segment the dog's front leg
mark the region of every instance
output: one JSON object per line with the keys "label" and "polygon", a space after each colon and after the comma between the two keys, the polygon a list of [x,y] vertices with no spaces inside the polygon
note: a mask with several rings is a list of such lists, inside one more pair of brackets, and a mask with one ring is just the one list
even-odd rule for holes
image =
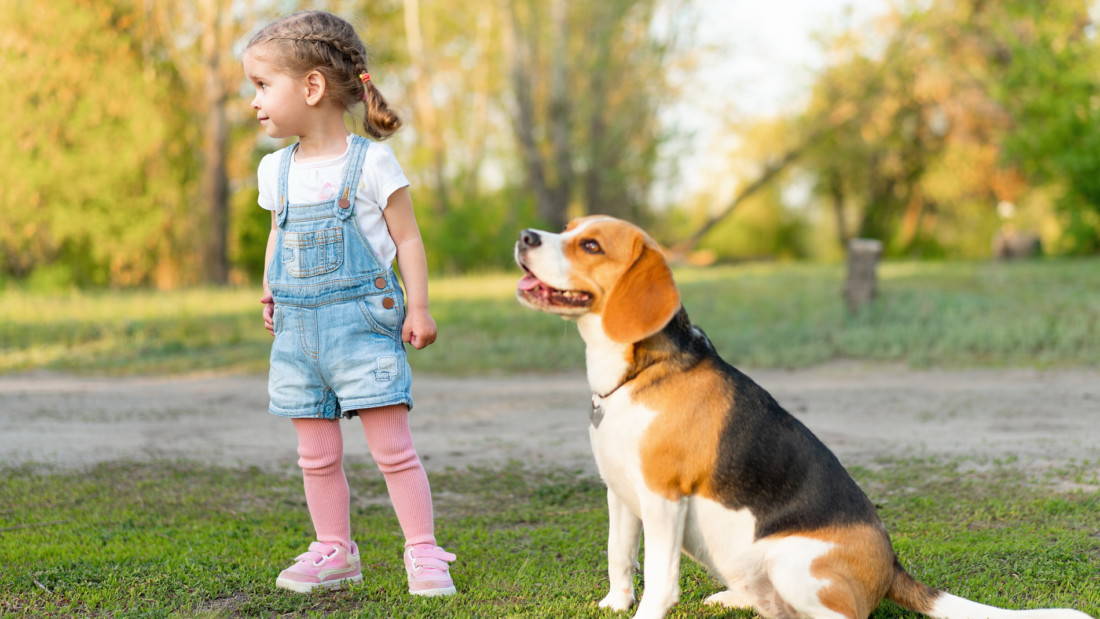
{"label": "dog's front leg", "polygon": [[643,573],[644,591],[634,619],[658,619],[664,617],[670,607],[678,601],[680,590],[679,586],[680,556],[688,504],[687,497],[672,501],[656,494],[644,493],[641,499],[642,522],[645,544],[645,553]]}
{"label": "dog's front leg", "polygon": [[639,537],[641,530],[641,520],[631,511],[627,505],[612,489],[608,487],[607,496],[609,519],[608,552],[608,571],[610,591],[599,603],[599,607],[620,611],[629,609],[634,603],[633,573],[637,556]]}

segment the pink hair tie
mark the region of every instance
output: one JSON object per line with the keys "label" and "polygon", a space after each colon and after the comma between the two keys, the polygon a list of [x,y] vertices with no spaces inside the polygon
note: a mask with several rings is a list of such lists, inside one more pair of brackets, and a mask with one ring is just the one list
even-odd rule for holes
{"label": "pink hair tie", "polygon": [[366,103],[368,100],[368,90],[366,87],[370,79],[370,74],[367,72],[363,72],[359,74],[359,78],[364,85],[362,100]]}

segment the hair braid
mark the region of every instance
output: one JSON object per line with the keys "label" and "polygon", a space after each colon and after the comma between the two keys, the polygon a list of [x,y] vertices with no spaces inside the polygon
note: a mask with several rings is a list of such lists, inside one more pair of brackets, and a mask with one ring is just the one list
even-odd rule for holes
{"label": "hair braid", "polygon": [[350,23],[330,13],[322,11],[305,11],[290,15],[263,28],[249,41],[248,48],[262,44],[270,45],[276,50],[288,71],[302,75],[314,70],[320,71],[326,80],[326,94],[348,109],[361,101],[365,104],[364,125],[366,132],[376,139],[384,139],[401,127],[401,120],[389,107],[384,97],[371,81],[363,82],[359,76],[368,72],[366,49]]}

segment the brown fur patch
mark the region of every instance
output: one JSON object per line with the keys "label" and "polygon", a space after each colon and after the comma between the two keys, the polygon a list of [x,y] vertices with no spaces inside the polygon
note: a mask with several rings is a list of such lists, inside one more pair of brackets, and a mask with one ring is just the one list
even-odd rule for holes
{"label": "brown fur patch", "polygon": [[[634,401],[657,412],[640,445],[642,472],[648,486],[655,492],[673,500],[692,494],[716,499],[712,483],[719,442],[733,396],[727,383],[711,361],[703,362],[685,370],[671,362],[654,364],[631,382]],[[635,355],[661,355],[661,351],[636,350]]]}
{"label": "brown fur patch", "polygon": [[908,574],[895,557],[894,568],[894,576],[887,594],[888,599],[906,608],[925,614],[929,613],[941,592],[915,580],[912,576]]}
{"label": "brown fur patch", "polygon": [[875,608],[886,594],[894,578],[894,556],[885,530],[865,523],[849,526],[835,527],[809,532],[800,532],[795,535],[817,539],[835,544],[834,548],[811,563],[811,574],[816,578],[831,582],[817,594],[823,605],[847,617],[860,618],[867,617]]}

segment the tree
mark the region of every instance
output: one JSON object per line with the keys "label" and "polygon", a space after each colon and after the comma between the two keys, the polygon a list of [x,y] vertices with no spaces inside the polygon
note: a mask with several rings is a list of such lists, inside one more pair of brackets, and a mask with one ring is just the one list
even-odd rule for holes
{"label": "tree", "polygon": [[1100,50],[1089,15],[1089,4],[1081,0],[1057,0],[1039,5],[1021,0],[1014,0],[998,5],[1006,19],[992,27],[1000,42],[997,85],[994,91],[997,101],[1007,109],[1015,121],[1005,137],[1004,160],[1023,170],[1033,183],[1059,186],[1057,205],[1065,230],[1061,249],[1074,253],[1100,253],[1100,106],[1097,102],[1100,92],[1096,78],[1100,69]]}
{"label": "tree", "polygon": [[[551,228],[560,228],[568,218],[570,207],[576,200],[579,213],[600,212],[636,219],[643,219],[658,148],[662,141],[657,113],[666,100],[667,78],[658,68],[666,64],[676,48],[675,29],[663,38],[656,35],[652,26],[659,6],[655,0],[611,0],[599,3],[533,2],[526,0],[501,0],[505,17],[505,48],[509,63],[512,127],[521,153],[527,185],[535,196],[539,215]],[[584,179],[579,189],[577,178]]]}
{"label": "tree", "polygon": [[851,234],[881,239],[891,254],[945,252],[986,255],[996,222],[995,204],[1016,199],[1027,189],[1016,164],[1003,156],[1005,135],[1018,119],[995,95],[1002,75],[1004,45],[997,32],[1014,22],[999,3],[942,0],[923,7],[894,11],[880,21],[879,41],[885,37],[885,45],[872,45],[852,31],[834,39],[831,54],[838,59],[820,74],[802,121],[812,125],[841,106],[859,107],[859,119],[823,140],[799,164],[817,178],[817,193],[833,212],[837,240],[843,244]]}
{"label": "tree", "polygon": [[431,153],[432,183],[437,214],[445,214],[449,209],[449,181],[447,177],[446,152],[436,107],[430,98],[433,88],[433,72],[428,68],[433,64],[425,46],[420,17],[420,0],[403,0],[403,7],[408,55],[412,72],[410,84],[413,95],[412,99],[419,131],[425,138]]}
{"label": "tree", "polygon": [[242,78],[239,62],[234,55],[234,46],[252,24],[256,16],[251,2],[236,5],[227,0],[203,0],[199,3],[177,2],[151,2],[147,0],[142,35],[150,41],[149,48],[169,61],[185,92],[195,96],[180,97],[176,104],[191,114],[196,126],[202,126],[199,194],[196,200],[202,211],[194,218],[196,243],[203,282],[225,284],[229,277],[229,255],[228,251],[230,186],[227,169],[228,139],[230,128],[227,106],[237,103],[231,96],[237,92]]}
{"label": "tree", "polygon": [[56,283],[137,285],[172,277],[175,258],[173,240],[185,203],[178,190],[190,173],[185,150],[177,141],[187,126],[174,103],[172,77],[144,57],[141,37],[135,36],[135,26],[142,18],[142,8],[130,2],[96,3],[73,0],[33,4],[8,0],[1,5],[4,39],[0,84],[9,94],[7,112],[12,134],[0,143],[3,158],[0,239],[4,274],[22,278],[36,271],[51,270]]}

